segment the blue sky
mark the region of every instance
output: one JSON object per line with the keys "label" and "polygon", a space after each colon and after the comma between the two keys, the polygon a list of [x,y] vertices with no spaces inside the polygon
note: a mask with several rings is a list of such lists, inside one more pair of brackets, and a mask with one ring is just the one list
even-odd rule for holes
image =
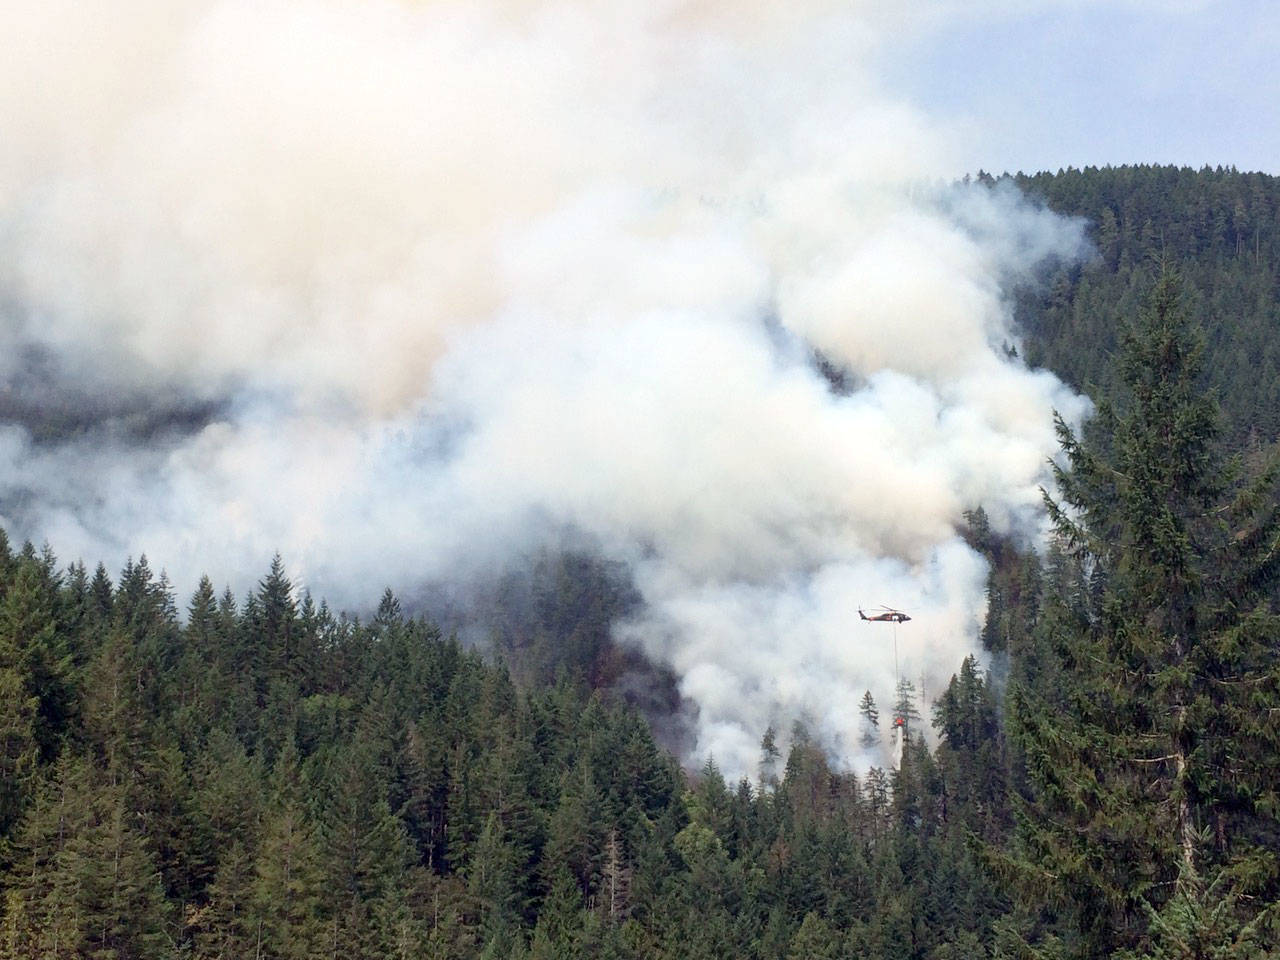
{"label": "blue sky", "polygon": [[1148,162],[1223,165],[1280,174],[1280,3],[1275,0],[1227,0],[1220,2],[1025,4],[1025,12],[960,18],[942,30],[899,48],[883,69],[891,85],[937,120],[958,125],[963,132],[963,158],[970,169],[1029,171],[1074,166]]}

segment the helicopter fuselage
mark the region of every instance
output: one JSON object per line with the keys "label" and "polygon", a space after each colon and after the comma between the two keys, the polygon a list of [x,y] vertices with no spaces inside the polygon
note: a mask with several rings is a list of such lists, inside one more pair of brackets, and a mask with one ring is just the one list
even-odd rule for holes
{"label": "helicopter fuselage", "polygon": [[872,621],[900,623],[910,621],[912,618],[908,615],[899,611],[893,610],[878,614],[868,616],[860,608],[859,615],[863,620]]}

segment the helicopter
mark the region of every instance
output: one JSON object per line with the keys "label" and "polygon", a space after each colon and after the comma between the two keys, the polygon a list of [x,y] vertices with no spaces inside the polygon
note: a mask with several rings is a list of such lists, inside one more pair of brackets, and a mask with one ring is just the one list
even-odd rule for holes
{"label": "helicopter", "polygon": [[874,621],[898,623],[908,622],[912,619],[909,615],[893,608],[881,606],[880,609],[885,612],[874,613],[869,617],[860,607],[858,610],[861,619],[867,621]]}

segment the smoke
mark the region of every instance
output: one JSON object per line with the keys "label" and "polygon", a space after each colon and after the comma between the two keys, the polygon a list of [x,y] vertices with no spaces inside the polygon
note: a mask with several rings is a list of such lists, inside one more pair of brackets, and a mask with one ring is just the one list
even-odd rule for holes
{"label": "smoke", "polygon": [[1084,402],[1012,356],[1007,293],[1047,258],[1079,256],[1081,231],[1005,190],[941,185],[953,171],[946,143],[925,116],[877,87],[874,68],[895,35],[925,28],[944,8],[808,1],[796,3],[315,0],[53,0],[3,8],[7,53],[0,65],[0,402],[0,514],[11,536],[47,539],[61,555],[115,561],[146,551],[182,589],[204,572],[243,590],[278,549],[301,581],[339,606],[363,607],[387,584],[406,595],[440,583],[462,592],[526,554],[570,539],[629,569],[642,604],[616,633],[674,671],[697,711],[695,752],[736,773],[753,771],[764,727],[803,718],[841,761],[856,762],[857,699],[866,688],[888,703],[895,675],[891,629],[856,621],[857,605],[899,604],[916,618],[899,630],[901,672],[936,687],[977,644],[985,568],[955,533],[964,510],[983,504],[999,531],[1035,531],[1055,408],[1078,418]]}

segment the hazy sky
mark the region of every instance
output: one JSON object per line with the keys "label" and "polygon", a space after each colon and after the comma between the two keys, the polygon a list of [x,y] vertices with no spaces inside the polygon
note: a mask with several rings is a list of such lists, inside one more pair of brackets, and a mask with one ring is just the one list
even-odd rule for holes
{"label": "hazy sky", "polygon": [[1280,86],[1280,5],[1271,0],[1221,0],[1217,2],[1110,2],[1012,6],[986,16],[960,16],[943,29],[894,50],[884,68],[892,86],[939,121],[958,125],[969,169],[1032,171],[1070,166],[1154,162],[1190,165],[1233,165],[1239,169],[1280,173],[1280,115],[1275,97]]}

